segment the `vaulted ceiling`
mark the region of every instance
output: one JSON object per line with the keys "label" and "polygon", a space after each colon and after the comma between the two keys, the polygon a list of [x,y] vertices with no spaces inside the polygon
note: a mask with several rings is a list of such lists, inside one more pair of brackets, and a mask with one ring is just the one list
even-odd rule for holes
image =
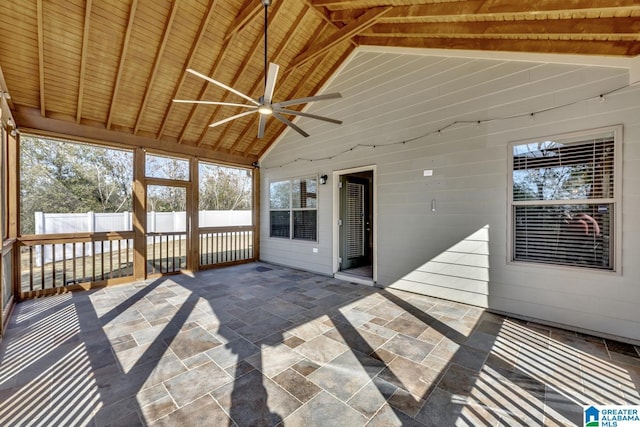
{"label": "vaulted ceiling", "polygon": [[[260,0],[14,0],[2,2],[0,17],[0,84],[11,96],[8,102],[18,127],[201,156],[246,165],[254,163],[287,128],[277,120],[268,120],[265,138],[257,139],[257,113],[212,128],[207,125],[245,111],[237,107],[172,103],[173,98],[234,102],[244,102],[240,97],[184,71],[190,67],[257,99],[264,92],[264,8]],[[640,3],[636,0],[354,0],[271,0],[268,24],[268,58],[281,66],[273,102],[316,95],[357,46],[375,46],[628,56],[640,55]]]}

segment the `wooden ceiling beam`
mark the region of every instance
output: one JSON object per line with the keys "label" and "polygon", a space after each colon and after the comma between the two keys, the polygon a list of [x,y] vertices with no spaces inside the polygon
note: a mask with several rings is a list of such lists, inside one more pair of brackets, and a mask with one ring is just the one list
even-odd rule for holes
{"label": "wooden ceiling beam", "polygon": [[[299,98],[298,94],[300,90],[304,87],[305,81],[304,77],[298,81],[298,82],[289,92],[285,98],[286,99],[292,99]],[[324,59],[318,56],[313,60],[312,65],[308,68],[312,69],[316,68],[319,62]],[[287,130],[288,126],[286,125],[281,125],[281,129],[273,139],[274,142],[281,134]],[[265,144],[260,150],[260,153],[262,153],[268,149],[269,144]],[[249,152],[253,149],[256,144],[254,143],[249,146],[247,152]],[[301,109],[300,106],[295,106],[294,109],[299,110]],[[312,91],[311,93],[317,93]]]}
{"label": "wooden ceiling beam", "polygon": [[627,56],[634,57],[640,55],[640,43],[633,43],[628,47]]}
{"label": "wooden ceiling beam", "polygon": [[[305,0],[305,2],[309,8],[309,9],[313,11],[322,19],[327,23],[336,29],[339,30],[341,27],[331,20],[329,16],[321,11],[316,5],[314,1],[310,0]],[[357,43],[352,39],[350,39],[350,41],[354,47],[357,47]]]}
{"label": "wooden ceiling beam", "polygon": [[[630,12],[640,10],[640,5],[637,0],[548,0],[526,1],[496,0],[471,0],[467,1],[434,3],[430,4],[421,4],[406,6],[394,6],[392,10],[379,20],[382,22],[402,20],[408,22],[423,22],[427,19],[436,17],[440,19],[457,20],[468,19],[470,15],[476,18],[483,17],[493,17],[505,14],[538,14],[548,12],[560,13],[565,12],[593,12],[594,10],[613,11],[619,12],[625,10]],[[367,9],[364,5],[359,9],[357,3],[349,9],[335,11],[330,14],[330,19],[335,22],[350,22]]]}
{"label": "wooden ceiling beam", "polygon": [[[237,86],[240,79],[247,70],[247,66],[256,53],[261,43],[261,38],[257,36],[250,48],[248,53],[244,58],[242,63],[231,81],[228,85],[233,88]],[[205,126],[202,131],[199,137],[196,145],[201,146],[207,133],[211,129],[209,126]],[[211,115],[208,121],[209,123],[213,123],[223,106],[215,106]],[[224,140],[224,130],[223,133],[213,146],[213,150],[217,150]],[[231,92],[226,91],[223,95],[220,101],[223,102],[227,102]],[[239,108],[232,109],[228,107],[224,107],[229,111],[229,116],[232,116],[231,111],[240,110]],[[249,111],[246,109],[240,109],[243,111]],[[247,95],[251,96],[252,91]]]}
{"label": "wooden ceiling beam", "polygon": [[456,49],[494,51],[528,52],[535,53],[559,53],[593,55],[613,55],[628,56],[630,51],[637,47],[638,41],[608,41],[592,40],[588,41],[556,40],[527,40],[499,39],[486,37],[478,38],[435,38],[413,37],[369,37],[362,35],[357,38],[361,45],[419,48],[440,49]]}
{"label": "wooden ceiling beam", "polygon": [[170,154],[179,154],[193,156],[231,165],[242,166],[249,166],[258,159],[255,155],[253,158],[233,155],[226,153],[215,153],[207,149],[184,145],[180,146],[171,141],[159,140],[129,133],[75,123],[74,121],[60,120],[41,116],[24,111],[19,110],[14,112],[14,117],[23,132],[53,136],[64,136],[88,142],[97,142],[112,146],[124,146],[130,148],[139,147],[161,151]]}
{"label": "wooden ceiling beam", "polygon": [[[240,29],[248,22],[251,20],[245,14],[241,14],[241,16],[232,23],[225,33],[230,36],[224,39],[219,53],[208,74],[210,76],[215,75],[218,69],[224,62],[229,52],[229,46],[239,33]],[[193,105],[178,137],[178,144],[182,144],[185,136],[195,115],[198,108],[201,104]],[[201,90],[197,98],[198,100],[203,99],[205,94],[211,85],[207,82],[203,81]],[[251,16],[256,17],[256,11],[262,10],[262,5],[258,8],[249,8],[246,1],[241,9],[242,10],[252,10],[254,14]],[[246,0],[250,2],[253,0]]]}
{"label": "wooden ceiling beam", "polygon": [[46,117],[45,96],[45,82],[44,45],[43,0],[37,0],[37,18],[38,52],[39,72],[40,104],[40,113],[42,117]]}
{"label": "wooden ceiling beam", "polygon": [[342,0],[311,0],[311,3],[316,7],[325,7],[335,9],[333,8],[342,9],[347,9],[355,7],[364,7],[364,5],[358,5],[358,1]]}
{"label": "wooden ceiling beam", "polygon": [[2,67],[0,67],[0,91],[4,93],[0,95],[0,97],[6,101],[10,109],[13,110],[15,107],[13,100],[10,95],[8,87],[4,78],[4,73],[3,75]]}
{"label": "wooden ceiling beam", "polygon": [[[235,87],[240,79],[246,72],[247,67],[249,63],[255,56],[258,50],[263,41],[261,37],[256,37],[253,43],[243,61],[239,69],[236,73],[230,85],[231,87]],[[217,150],[223,142],[227,133],[230,128],[231,122],[224,127],[217,141],[213,146],[213,150]],[[277,16],[280,9],[280,7],[285,3],[282,1],[277,2],[272,12],[268,16],[268,25],[270,26]],[[204,140],[206,134],[210,129],[207,125],[203,130],[198,141],[198,146],[200,146]],[[221,108],[221,106],[217,106],[211,116],[208,122],[213,122]],[[258,84],[254,83],[251,89],[248,93],[249,96],[257,90]],[[222,102],[226,102],[230,94],[229,92],[226,92],[222,98]],[[257,82],[265,80],[260,78],[259,78]]]}
{"label": "wooden ceiling beam", "polygon": [[[264,140],[254,138],[250,143],[245,151],[247,153],[253,151],[255,147],[260,144],[262,145],[261,152],[267,148],[270,144],[264,144]],[[288,126],[280,122],[276,122],[272,120],[272,122],[279,128],[273,134],[271,141],[275,141],[284,132],[285,132]],[[304,79],[301,79],[296,86],[285,95],[282,99],[293,99],[295,94],[299,89]],[[321,37],[330,25],[327,21],[321,22],[321,27],[314,31],[318,38]],[[291,74],[297,72],[302,68],[298,67],[299,68],[288,68],[282,78],[291,78]],[[315,39],[310,39],[302,50],[305,51],[314,44]],[[301,106],[295,106],[294,109],[299,109]],[[308,68],[313,69],[313,66]]]}
{"label": "wooden ceiling beam", "polygon": [[122,77],[124,70],[126,56],[133,27],[134,20],[138,2],[138,0],[132,0],[131,6],[130,8],[128,22],[120,53],[120,59],[115,81],[111,96],[111,100],[106,124],[106,128],[110,129],[112,124],[113,114],[115,110],[115,105],[119,92],[122,81]]}
{"label": "wooden ceiling beam", "polygon": [[[356,47],[349,47],[345,51],[332,68],[326,75],[332,76],[335,72],[344,62],[351,54]],[[256,155],[260,159],[266,152],[270,148],[270,144],[265,144],[259,151]],[[315,88],[313,89],[312,93],[317,93],[327,81],[323,80],[319,81]],[[251,153],[252,149],[247,149],[244,154],[253,158],[253,156]]]}
{"label": "wooden ceiling beam", "polygon": [[[218,0],[209,0],[209,2],[206,16],[201,22],[197,33],[193,43],[192,43],[180,76],[176,85],[175,86],[171,99],[175,99],[186,78],[187,74],[186,69],[190,68],[196,51],[198,50],[211,20],[214,15],[214,11],[216,8]],[[162,119],[161,127],[156,135],[158,139],[162,138],[167,125],[168,119],[172,111],[175,104],[174,102],[169,102]]]}
{"label": "wooden ceiling beam", "polygon": [[477,13],[510,13],[518,11],[536,12],[549,11],[571,11],[579,9],[587,10],[591,9],[619,8],[622,6],[634,6],[639,7],[637,0],[542,0],[515,2],[511,0],[484,0],[483,5],[478,8]]}
{"label": "wooden ceiling beam", "polygon": [[529,20],[490,22],[447,22],[402,24],[398,23],[390,24],[376,24],[367,30],[367,35],[382,37],[424,37],[462,35],[485,35],[489,36],[498,35],[510,35],[516,37],[523,35],[575,34],[579,35],[596,34],[621,34],[636,35],[640,41],[640,16],[630,18],[587,18],[578,20],[564,19],[542,20]]}
{"label": "wooden ceiling beam", "polygon": [[376,23],[381,16],[390,11],[393,7],[380,7],[370,9],[362,15],[333,34],[323,41],[298,55],[292,62],[289,67],[296,68],[317,57],[343,41],[352,37],[365,30]]}
{"label": "wooden ceiling beam", "polygon": [[81,61],[79,77],[79,83],[78,98],[76,110],[76,122],[79,123],[81,119],[83,102],[85,73],[87,58],[87,53],[89,38],[90,20],[92,4],[92,0],[87,0],[85,7],[85,15],[83,33],[82,46]]}
{"label": "wooden ceiling beam", "polygon": [[[235,35],[228,39],[223,43],[214,63],[209,71],[208,76],[212,76],[215,75],[218,69],[224,62],[229,52],[229,46],[235,37]],[[193,104],[186,121],[184,123],[178,138],[178,144],[182,143],[194,117],[198,108],[202,104]],[[204,96],[211,85],[209,82],[203,80],[200,92],[196,99],[200,100],[204,98]]]}
{"label": "wooden ceiling beam", "polygon": [[262,11],[264,7],[260,1],[259,5],[255,0],[247,0],[256,5],[253,7],[249,7],[247,3],[241,8],[240,14],[227,30],[225,37],[222,42],[227,42],[230,38],[234,36],[250,23],[254,19],[258,16],[258,14]]}
{"label": "wooden ceiling beam", "polygon": [[170,36],[173,24],[179,8],[180,0],[173,0],[172,6],[168,20],[166,21],[163,33],[163,38],[155,56],[153,68],[145,87],[145,92],[142,103],[139,109],[133,132],[134,134],[138,133],[147,104],[150,96],[151,90],[156,78],[162,57]]}
{"label": "wooden ceiling beam", "polygon": [[[276,63],[280,62],[280,59],[282,55],[286,50],[293,38],[294,33],[299,29],[299,25],[311,9],[308,7],[302,9],[291,26],[289,28],[281,44],[277,48],[274,54],[273,61]],[[259,117],[253,117],[230,148],[230,152],[234,152],[239,144],[246,138],[248,133],[253,129],[257,134],[257,128]],[[255,92],[258,86],[263,82],[263,78],[258,78],[254,83],[250,92],[251,93]],[[225,130],[230,129],[234,124],[230,123]],[[282,75],[279,80],[282,81]]]}

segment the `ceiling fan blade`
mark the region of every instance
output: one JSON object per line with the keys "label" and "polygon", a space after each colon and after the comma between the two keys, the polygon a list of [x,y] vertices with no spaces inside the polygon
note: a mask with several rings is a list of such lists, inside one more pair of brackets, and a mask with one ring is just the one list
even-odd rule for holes
{"label": "ceiling fan blade", "polygon": [[330,99],[342,98],[340,93],[331,93],[329,94],[325,94],[308,97],[304,98],[300,98],[286,101],[280,102],[273,104],[274,107],[283,107],[318,101]]}
{"label": "ceiling fan blade", "polygon": [[307,133],[299,127],[283,116],[278,113],[274,111],[273,116],[279,120],[295,130],[304,137],[308,137],[310,135]]}
{"label": "ceiling fan blade", "polygon": [[189,68],[186,71],[208,81],[233,93],[247,100],[255,105],[260,105],[257,101],[242,93],[222,83],[194,70]]}
{"label": "ceiling fan blade", "polygon": [[249,111],[238,114],[210,124],[209,127],[215,127],[238,118],[245,116],[249,114],[255,113],[258,111],[256,110],[252,110],[254,111]]}
{"label": "ceiling fan blade", "polygon": [[176,103],[191,103],[195,104],[216,105],[226,106],[239,107],[257,109],[257,106],[244,104],[235,103],[219,102],[215,101],[193,100],[173,99],[172,101]]}
{"label": "ceiling fan blade", "polygon": [[265,133],[266,121],[267,119],[265,115],[261,114],[260,113],[258,128],[258,138],[263,138]]}
{"label": "ceiling fan blade", "polygon": [[271,104],[273,93],[274,93],[275,85],[279,69],[278,65],[274,63],[269,64],[268,72],[265,84],[264,104]]}
{"label": "ceiling fan blade", "polygon": [[275,111],[281,113],[289,114],[299,116],[307,117],[337,124],[341,124],[344,123],[340,120],[330,118],[312,114],[307,113],[298,111],[279,108],[278,108],[273,111]]}

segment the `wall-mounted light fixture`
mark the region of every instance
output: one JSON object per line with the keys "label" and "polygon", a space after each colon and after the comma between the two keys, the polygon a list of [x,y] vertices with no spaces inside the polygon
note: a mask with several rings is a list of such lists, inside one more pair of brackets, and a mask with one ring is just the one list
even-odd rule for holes
{"label": "wall-mounted light fixture", "polygon": [[328,176],[325,174],[320,176],[320,183],[321,185],[325,185],[327,182]]}

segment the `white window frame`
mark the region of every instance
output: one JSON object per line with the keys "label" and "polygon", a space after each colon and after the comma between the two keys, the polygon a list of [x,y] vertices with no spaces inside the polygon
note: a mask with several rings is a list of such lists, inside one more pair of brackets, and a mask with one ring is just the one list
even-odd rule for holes
{"label": "white window frame", "polygon": [[[275,239],[280,239],[299,242],[318,242],[318,234],[319,220],[318,216],[319,206],[319,187],[320,183],[318,175],[313,175],[284,179],[278,179],[269,182],[269,195],[268,199],[269,205],[269,237]],[[311,208],[297,208],[293,207],[293,185],[295,181],[302,181],[305,180],[314,180],[316,183],[316,200],[315,207]],[[315,239],[303,239],[294,237],[294,213],[301,211],[315,211],[316,215],[316,222]],[[271,213],[276,211],[285,212],[289,212],[289,237],[279,236],[275,236],[272,234]],[[271,208],[271,185],[279,183],[288,183],[289,187],[288,196],[289,196],[287,208]]]}
{"label": "white window frame", "polygon": [[[550,269],[561,269],[575,271],[583,271],[587,273],[621,274],[622,262],[622,178],[623,125],[610,126],[575,132],[559,134],[509,142],[508,147],[507,160],[508,164],[507,203],[507,265],[521,266]],[[612,246],[612,258],[611,269],[601,269],[571,264],[544,263],[532,261],[515,260],[515,232],[514,227],[515,207],[525,205],[560,205],[567,204],[567,200],[537,201],[513,201],[513,169],[514,163],[513,150],[514,146],[534,143],[542,141],[556,141],[560,142],[569,141],[578,143],[582,140],[591,139],[613,133],[614,145],[614,197],[606,200],[614,205],[613,222],[613,229],[610,235],[613,241]],[[583,200],[590,204],[599,203],[598,199]]]}

